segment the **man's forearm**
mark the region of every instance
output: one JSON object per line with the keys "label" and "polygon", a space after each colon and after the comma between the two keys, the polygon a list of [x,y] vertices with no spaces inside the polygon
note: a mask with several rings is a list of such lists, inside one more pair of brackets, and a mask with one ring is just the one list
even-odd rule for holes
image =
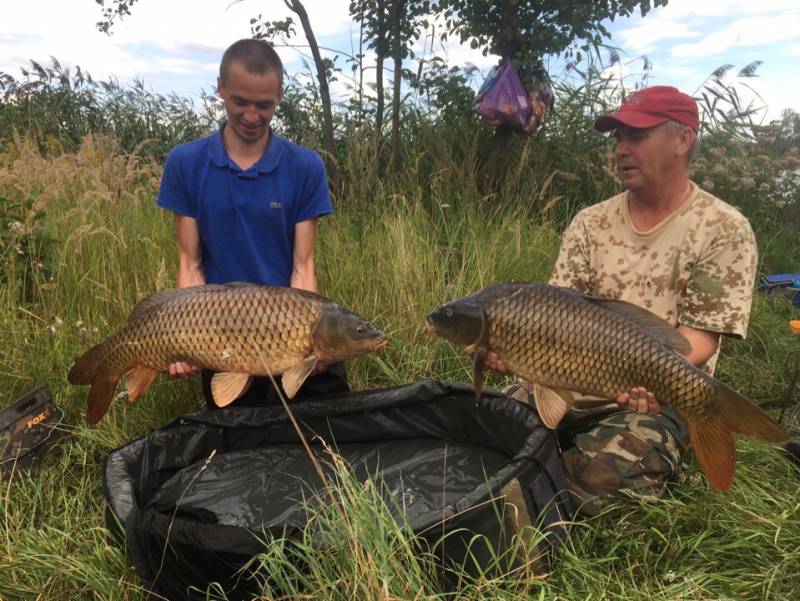
{"label": "man's forearm", "polygon": [[202,265],[199,261],[188,258],[181,257],[179,260],[179,267],[176,280],[176,287],[181,288],[205,284],[205,279]]}
{"label": "man's forearm", "polygon": [[695,328],[681,324],[678,326],[678,330],[689,342],[692,348],[689,354],[685,357],[688,362],[698,367],[702,367],[716,352],[719,346],[720,337],[719,333],[709,331]]}
{"label": "man's forearm", "polygon": [[296,265],[292,272],[290,280],[290,285],[291,287],[305,290],[313,292],[317,292],[317,283],[312,262],[311,266],[305,265]]}

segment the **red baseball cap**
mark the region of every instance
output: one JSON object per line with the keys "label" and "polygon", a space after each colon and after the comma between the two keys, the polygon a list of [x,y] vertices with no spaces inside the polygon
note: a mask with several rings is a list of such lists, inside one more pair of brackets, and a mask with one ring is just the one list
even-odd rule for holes
{"label": "red baseball cap", "polygon": [[639,129],[654,127],[671,120],[684,124],[697,132],[699,128],[699,115],[696,101],[690,96],[681,92],[677,88],[669,86],[651,86],[637,91],[627,98],[617,112],[599,117],[594,124],[595,129],[602,132],[607,132],[615,129],[621,125]]}

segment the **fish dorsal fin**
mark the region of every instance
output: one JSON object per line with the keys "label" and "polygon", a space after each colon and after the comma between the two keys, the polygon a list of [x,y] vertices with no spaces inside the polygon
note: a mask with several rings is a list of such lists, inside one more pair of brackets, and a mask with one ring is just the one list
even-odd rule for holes
{"label": "fish dorsal fin", "polygon": [[584,299],[610,310],[623,315],[635,322],[655,336],[670,349],[684,356],[690,354],[692,349],[688,340],[674,327],[668,322],[646,309],[631,303],[620,300],[604,299],[590,296],[582,295]]}
{"label": "fish dorsal fin", "polygon": [[143,299],[135,306],[127,321],[131,321],[157,307],[180,298],[192,296],[209,292],[218,291],[240,287],[253,286],[253,284],[238,282],[233,282],[224,284],[210,284],[173,289],[164,290],[153,294]]}
{"label": "fish dorsal fin", "polygon": [[538,414],[544,425],[553,431],[564,416],[574,406],[574,396],[569,391],[556,388],[552,388],[536,383],[531,383],[530,391],[533,396]]}
{"label": "fish dorsal fin", "polygon": [[318,355],[314,354],[291,367],[282,374],[282,386],[286,395],[289,399],[293,398],[302,385],[314,369],[319,360]]}
{"label": "fish dorsal fin", "polygon": [[215,373],[212,378],[211,385],[212,396],[216,405],[220,407],[225,407],[238,398],[249,388],[252,378],[249,374],[225,372]]}

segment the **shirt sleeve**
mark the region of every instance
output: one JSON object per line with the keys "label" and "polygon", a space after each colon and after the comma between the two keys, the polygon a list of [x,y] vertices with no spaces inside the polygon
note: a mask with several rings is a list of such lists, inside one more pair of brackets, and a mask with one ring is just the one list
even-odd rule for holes
{"label": "shirt sleeve", "polygon": [[312,153],[312,157],[308,164],[305,181],[299,200],[295,220],[296,224],[313,218],[332,213],[333,209],[329,193],[327,176],[322,160],[316,153]]}
{"label": "shirt sleeve", "polygon": [[549,283],[556,286],[568,287],[583,293],[591,293],[593,288],[593,280],[590,265],[590,244],[583,213],[577,213],[563,235],[559,253],[552,272]]}
{"label": "shirt sleeve", "polygon": [[755,237],[747,220],[737,226],[721,229],[694,266],[678,315],[679,323],[696,328],[744,338],[747,330],[757,265],[757,249]]}
{"label": "shirt sleeve", "polygon": [[179,155],[174,148],[169,154],[166,161],[161,179],[159,191],[156,202],[157,206],[185,216],[196,217],[196,209],[187,188],[181,167]]}

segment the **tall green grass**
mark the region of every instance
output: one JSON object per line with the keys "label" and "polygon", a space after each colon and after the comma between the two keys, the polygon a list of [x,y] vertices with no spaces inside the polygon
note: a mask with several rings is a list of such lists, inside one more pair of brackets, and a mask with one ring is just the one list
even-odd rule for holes
{"label": "tall green grass", "polygon": [[[137,404],[118,399],[97,428],[87,428],[83,418],[86,390],[65,383],[73,358],[119,326],[140,297],[173,285],[177,254],[170,216],[153,205],[161,167],[151,160],[122,152],[113,138],[85,137],[78,152],[49,157],[21,138],[0,155],[0,198],[23,228],[15,228],[2,263],[5,283],[0,290],[0,404],[5,405],[41,383],[47,385],[66,412],[72,436],[59,446],[52,463],[34,475],[18,474],[0,484],[0,599],[144,599],[148,597],[121,549],[109,542],[104,527],[100,468],[108,451],[180,414],[203,409],[197,384],[161,379]],[[396,175],[379,174],[369,141],[353,139],[342,167],[344,187],[335,215],[322,220],[317,260],[321,291],[372,320],[392,337],[385,351],[351,361],[349,372],[353,388],[389,386],[427,378],[469,380],[469,360],[452,346],[424,332],[424,316],[433,306],[495,281],[547,279],[565,220],[580,205],[596,201],[615,188],[606,147],[557,164],[531,140],[498,192],[483,194],[473,178],[480,151],[478,138],[461,148],[450,148],[432,138]],[[612,507],[599,517],[577,523],[553,570],[539,575],[511,573],[500,579],[488,574],[463,581],[457,599],[800,599],[800,490],[797,470],[773,448],[740,441],[737,476],[731,491],[723,495],[710,489],[693,463],[661,502]],[[265,574],[281,574],[290,599],[327,598],[440,599],[444,593],[433,577],[432,559],[415,551],[406,533],[377,510],[374,491],[343,479],[339,490],[350,526],[338,549],[321,556],[309,542],[270,541],[256,563]],[[757,296],[748,341],[725,343],[718,375],[759,402],[774,401],[782,396],[798,352],[786,321],[797,313],[784,302]],[[800,251],[768,237],[776,232],[754,211],[763,265],[798,264]],[[766,201],[766,194],[731,187],[732,200],[746,211]],[[313,568],[300,574],[284,559],[299,552]],[[708,176],[721,188],[729,175],[708,168]],[[319,515],[320,526],[335,528],[338,514]],[[507,379],[493,374],[490,384],[501,387]],[[14,249],[25,239],[27,246],[21,255]]]}

